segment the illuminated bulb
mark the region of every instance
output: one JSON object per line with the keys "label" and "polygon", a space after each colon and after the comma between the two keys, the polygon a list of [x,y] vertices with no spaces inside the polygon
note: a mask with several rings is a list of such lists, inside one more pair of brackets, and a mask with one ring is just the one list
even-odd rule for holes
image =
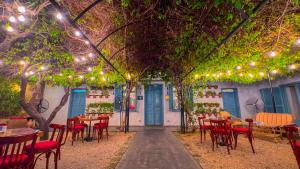
{"label": "illuminated bulb", "polygon": [[199,76],[197,73],[195,76],[195,78],[196,80]]}
{"label": "illuminated bulb", "polygon": [[61,13],[57,13],[56,16],[56,17],[58,20],[62,20],[63,19],[63,15]]}
{"label": "illuminated bulb", "polygon": [[253,76],[253,74],[249,73],[249,77],[252,78]]}
{"label": "illuminated bulb", "polygon": [[213,77],[216,77],[216,74],[212,74]]}
{"label": "illuminated bulb", "polygon": [[9,19],[9,21],[13,23],[16,22],[16,18],[14,16],[10,16]]}
{"label": "illuminated bulb", "polygon": [[80,59],[79,58],[75,58],[76,63],[77,62],[80,62]]}
{"label": "illuminated bulb", "polygon": [[296,65],[293,64],[288,67],[292,70],[296,69]]}
{"label": "illuminated bulb", "polygon": [[263,72],[259,72],[260,77],[261,76],[264,76],[264,73]]}
{"label": "illuminated bulb", "polygon": [[103,77],[102,79],[103,81],[107,81],[107,78]]}
{"label": "illuminated bulb", "polygon": [[20,6],[16,9],[21,13],[25,13],[26,12],[26,8],[24,6]]}
{"label": "illuminated bulb", "polygon": [[23,15],[20,15],[19,17],[18,15],[18,19],[20,22],[24,22],[25,21],[25,17]]}
{"label": "illuminated bulb", "polygon": [[228,73],[231,73],[231,71],[229,70],[225,71]]}
{"label": "illuminated bulb", "polygon": [[127,76],[128,79],[131,79],[131,75],[129,73]]}
{"label": "illuminated bulb", "polygon": [[275,57],[276,56],[276,52],[272,51],[269,53],[270,58],[271,57]]}
{"label": "illuminated bulb", "polygon": [[91,72],[92,70],[92,68],[90,67],[88,67],[88,71]]}
{"label": "illuminated bulb", "polygon": [[105,73],[102,71],[101,70],[100,75],[103,75]]}
{"label": "illuminated bulb", "polygon": [[21,60],[20,63],[21,65],[25,65],[27,63],[25,61]]}
{"label": "illuminated bulb", "polygon": [[29,76],[29,73],[27,72],[25,72],[25,76]]}
{"label": "illuminated bulb", "polygon": [[75,36],[79,36],[77,37],[81,36],[81,33],[79,31],[76,31],[74,32]]}
{"label": "illuminated bulb", "polygon": [[85,57],[81,57],[82,62],[83,61],[86,61],[86,58]]}
{"label": "illuminated bulb", "polygon": [[8,26],[7,29],[8,32],[13,32],[15,30],[10,26]]}
{"label": "illuminated bulb", "polygon": [[241,69],[241,66],[237,66],[236,69],[239,70]]}
{"label": "illuminated bulb", "polygon": [[80,75],[79,78],[82,79],[84,78],[83,75]]}
{"label": "illuminated bulb", "polygon": [[43,65],[41,68],[41,70],[45,70],[46,69]]}
{"label": "illuminated bulb", "polygon": [[272,73],[273,74],[277,74],[279,72],[277,70],[273,70]]}
{"label": "illuminated bulb", "polygon": [[206,77],[209,77],[209,74],[206,74]]}
{"label": "illuminated bulb", "polygon": [[221,72],[220,71],[219,76],[222,76],[224,74]]}
{"label": "illuminated bulb", "polygon": [[256,63],[252,61],[251,63],[250,61],[250,66],[255,66],[256,64]]}
{"label": "illuminated bulb", "polygon": [[30,71],[29,74],[32,75],[35,73],[32,71]]}
{"label": "illuminated bulb", "polygon": [[89,41],[86,40],[85,43],[87,45],[91,44],[89,42]]}
{"label": "illuminated bulb", "polygon": [[238,75],[241,77],[244,75],[241,73]]}
{"label": "illuminated bulb", "polygon": [[73,77],[70,75],[67,77],[70,79]]}
{"label": "illuminated bulb", "polygon": [[296,42],[299,46],[300,44],[300,40],[299,38]]}
{"label": "illuminated bulb", "polygon": [[89,79],[94,80],[95,80],[95,77],[92,77]]}
{"label": "illuminated bulb", "polygon": [[88,56],[90,57],[94,57],[94,54],[93,53],[89,53]]}
{"label": "illuminated bulb", "polygon": [[60,72],[59,76],[63,76],[62,72],[61,74]]}

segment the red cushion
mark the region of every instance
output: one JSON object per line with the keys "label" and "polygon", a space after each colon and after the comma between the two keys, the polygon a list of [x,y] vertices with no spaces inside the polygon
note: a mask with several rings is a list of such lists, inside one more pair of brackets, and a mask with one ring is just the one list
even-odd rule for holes
{"label": "red cushion", "polygon": [[226,130],[222,128],[215,128],[214,127],[213,132],[218,133],[225,134],[229,134],[230,132],[230,130],[226,129],[228,130]]}
{"label": "red cushion", "polygon": [[295,146],[298,148],[300,148],[300,141],[296,141]]}
{"label": "red cushion", "polygon": [[209,125],[201,125],[200,128],[203,129],[210,129],[212,127]]}
{"label": "red cushion", "polygon": [[74,126],[70,126],[67,128],[72,129],[84,129],[86,127],[82,125],[76,125]]}
{"label": "red cushion", "polygon": [[[4,165],[13,164],[19,164],[24,162],[28,159],[28,155],[24,154],[19,154],[18,157],[15,155],[8,155],[5,160],[4,163]],[[4,158],[2,157],[0,157],[0,166],[3,162]],[[9,162],[12,157],[12,161],[10,164]]]}
{"label": "red cushion", "polygon": [[249,132],[249,129],[247,128],[232,128],[233,133],[234,132],[245,133]]}
{"label": "red cushion", "polygon": [[[56,149],[59,145],[59,143],[55,141],[39,141],[41,142],[37,142],[34,147],[34,151],[38,153],[39,152],[47,152],[52,149]],[[27,145],[26,148],[28,150],[30,149],[31,145]]]}

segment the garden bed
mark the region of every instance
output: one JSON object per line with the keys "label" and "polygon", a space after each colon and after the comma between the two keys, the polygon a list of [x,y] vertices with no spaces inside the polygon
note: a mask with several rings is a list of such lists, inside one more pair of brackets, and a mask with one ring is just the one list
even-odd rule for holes
{"label": "garden bed", "polygon": [[280,143],[276,143],[263,140],[255,137],[254,146],[257,154],[253,154],[249,143],[247,139],[243,135],[239,136],[237,150],[230,150],[231,154],[228,156],[226,147],[222,147],[216,148],[214,152],[212,150],[212,143],[207,133],[207,140],[200,144],[200,135],[198,131],[197,133],[181,134],[176,134],[188,150],[200,165],[205,169],[218,169],[222,168],[227,169],[259,169],[257,168],[266,169],[298,169],[297,163],[291,148],[287,140],[281,141]]}
{"label": "garden bed", "polygon": [[[58,168],[65,169],[114,169],[127,149],[130,142],[134,138],[135,133],[127,133],[127,134],[120,132],[110,132],[109,138],[108,140],[104,139],[98,143],[96,139],[92,142],[86,142],[82,143],[81,141],[76,141],[72,147],[71,140],[68,140],[66,144],[62,148],[62,154],[61,159],[58,163]],[[37,164],[35,168],[40,169],[44,169],[45,167],[46,161],[44,156],[41,156],[42,160],[38,160]],[[53,159],[52,157],[50,160],[50,168],[54,168]]]}

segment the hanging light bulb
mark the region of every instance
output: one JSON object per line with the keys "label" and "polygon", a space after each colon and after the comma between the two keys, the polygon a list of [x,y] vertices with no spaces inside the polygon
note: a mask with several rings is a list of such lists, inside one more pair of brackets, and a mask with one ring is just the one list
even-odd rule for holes
{"label": "hanging light bulb", "polygon": [[24,6],[20,6],[16,9],[21,13],[25,13],[26,12],[26,8]]}
{"label": "hanging light bulb", "polygon": [[269,57],[273,58],[274,57],[278,54],[274,51],[270,51],[272,52],[269,52]]}
{"label": "hanging light bulb", "polygon": [[30,75],[29,74],[28,72],[25,72],[25,75],[26,77]]}
{"label": "hanging light bulb", "polygon": [[94,55],[93,53],[89,53],[88,55],[91,59],[92,57],[93,59]]}
{"label": "hanging light bulb", "polygon": [[195,79],[198,79],[199,77],[199,75],[197,73],[195,76]]}
{"label": "hanging light bulb", "polygon": [[67,77],[70,79],[73,77],[70,75]]}
{"label": "hanging light bulb", "polygon": [[77,30],[74,32],[75,36],[80,37],[81,35],[81,33]]}
{"label": "hanging light bulb", "polygon": [[290,65],[289,64],[289,69],[294,70],[296,69],[296,65],[294,64]]}
{"label": "hanging light bulb", "polygon": [[8,20],[12,23],[15,23],[16,22],[16,18],[14,16],[10,16]]}
{"label": "hanging light bulb", "polygon": [[252,62],[251,61],[249,65],[253,67],[257,64],[253,61]]}
{"label": "hanging light bulb", "polygon": [[102,78],[103,81],[107,81],[107,78],[105,77]]}
{"label": "hanging light bulb", "polygon": [[85,57],[81,57],[82,62],[83,61],[86,61],[86,58]]}
{"label": "hanging light bulb", "polygon": [[23,60],[22,59],[19,63],[22,65],[25,65],[27,63]]}
{"label": "hanging light bulb", "polygon": [[43,66],[42,65],[40,69],[42,70],[42,71],[46,69],[47,68]]}
{"label": "hanging light bulb", "polygon": [[279,73],[278,72],[277,70],[274,70],[270,73],[275,74]]}
{"label": "hanging light bulb", "polygon": [[25,22],[25,17],[23,15],[19,15],[21,16],[18,16],[18,20],[21,22]]}
{"label": "hanging light bulb", "polygon": [[296,42],[296,44],[300,45],[300,37]]}
{"label": "hanging light bulb", "polygon": [[127,77],[130,81],[131,78],[131,75],[129,74],[128,73]]}
{"label": "hanging light bulb", "polygon": [[249,77],[252,78],[253,78],[253,74],[249,73]]}
{"label": "hanging light bulb", "polygon": [[34,75],[34,72],[32,71],[29,72],[30,75]]}
{"label": "hanging light bulb", "polygon": [[80,62],[80,59],[79,58],[75,58],[75,62]]}
{"label": "hanging light bulb", "polygon": [[87,70],[90,72],[92,71],[92,68],[90,67],[89,66]]}
{"label": "hanging light bulb", "polygon": [[56,15],[56,17],[58,20],[62,20],[64,18],[62,14],[58,12]]}
{"label": "hanging light bulb", "polygon": [[79,78],[82,79],[85,77],[82,75],[80,75]]}
{"label": "hanging light bulb", "polygon": [[13,32],[14,30],[11,26],[7,26],[7,28],[6,28],[8,32]]}
{"label": "hanging light bulb", "polygon": [[85,44],[88,45],[90,44],[90,42],[86,40],[85,39]]}
{"label": "hanging light bulb", "polygon": [[95,77],[94,77],[89,78],[93,81],[94,79],[95,81]]}
{"label": "hanging light bulb", "polygon": [[216,74],[212,74],[213,77],[216,77]]}
{"label": "hanging light bulb", "polygon": [[239,73],[239,76],[242,77],[243,75],[243,73]]}
{"label": "hanging light bulb", "polygon": [[238,65],[236,68],[238,70],[242,69],[240,68],[242,67]]}
{"label": "hanging light bulb", "polygon": [[262,76],[266,75],[262,72],[259,72],[260,77],[261,76]]}
{"label": "hanging light bulb", "polygon": [[104,72],[102,71],[100,71],[100,75],[104,75]]}
{"label": "hanging light bulb", "polygon": [[63,76],[63,74],[61,73],[59,73],[59,76]]}
{"label": "hanging light bulb", "polygon": [[207,74],[206,73],[206,77],[209,77],[211,75]]}

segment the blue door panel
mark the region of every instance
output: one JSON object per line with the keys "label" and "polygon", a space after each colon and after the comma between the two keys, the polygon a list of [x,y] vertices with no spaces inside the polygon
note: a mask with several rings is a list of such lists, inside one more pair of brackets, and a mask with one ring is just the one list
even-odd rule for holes
{"label": "blue door panel", "polygon": [[222,89],[223,101],[224,110],[231,113],[233,116],[241,118],[240,117],[240,110],[238,97],[237,90],[235,89]]}
{"label": "blue door panel", "polygon": [[85,113],[86,101],[86,90],[84,89],[73,89],[71,92],[71,96],[69,106],[69,113],[68,117],[72,117],[80,115]]}
{"label": "blue door panel", "polygon": [[163,105],[162,100],[163,102],[162,93],[162,85],[150,85],[146,88],[145,89],[145,125],[163,125]]}

